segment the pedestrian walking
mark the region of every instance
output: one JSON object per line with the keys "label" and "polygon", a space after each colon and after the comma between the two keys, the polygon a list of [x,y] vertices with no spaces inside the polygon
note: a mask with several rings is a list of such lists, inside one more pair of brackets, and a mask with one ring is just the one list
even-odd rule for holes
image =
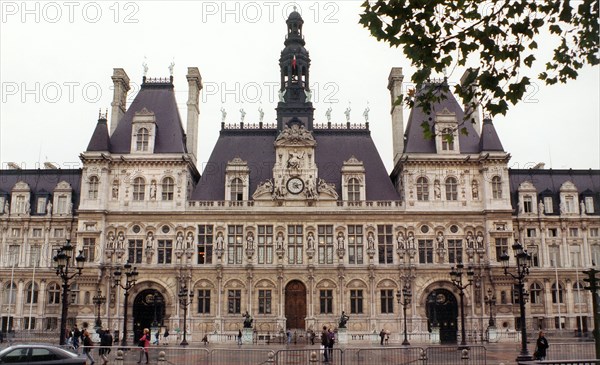
{"label": "pedestrian walking", "polygon": [[384,345],[384,341],[386,333],[384,329],[382,329],[379,334],[380,338],[380,345],[382,346]]}
{"label": "pedestrian walking", "polygon": [[78,329],[77,325],[75,325],[72,332],[72,339],[73,337],[72,343],[75,350],[77,350],[79,347],[79,338],[80,338],[82,334],[80,330]]}
{"label": "pedestrian walking", "polygon": [[92,355],[93,343],[91,339],[87,330],[83,330],[83,351],[86,356],[90,361],[90,364],[92,365],[96,362],[95,361]]}
{"label": "pedestrian walking", "polygon": [[328,347],[329,337],[326,326],[323,326],[323,330],[321,334],[321,350],[323,354],[325,363],[328,363],[329,361]]}
{"label": "pedestrian walking", "polygon": [[537,340],[536,343],[536,348],[534,354],[534,358],[537,360],[545,360],[547,355],[546,351],[549,346],[547,339],[545,337],[544,331],[539,331],[539,335]]}
{"label": "pedestrian walking", "polygon": [[148,349],[150,342],[150,332],[148,328],[143,329],[143,333],[138,342],[138,346],[141,347],[140,356],[140,357],[137,363],[141,363],[142,359],[145,355],[147,365],[149,363],[148,350]]}
{"label": "pedestrian walking", "polygon": [[332,331],[330,327],[328,330],[328,356],[329,360],[333,362],[333,347],[335,343],[335,335],[333,331]]}
{"label": "pedestrian walking", "polygon": [[242,344],[242,334],[241,330],[238,330],[237,342],[238,346],[241,346]]}
{"label": "pedestrian walking", "polygon": [[163,344],[166,346],[168,346],[169,342],[169,333],[168,328],[166,328],[163,337]]}
{"label": "pedestrian walking", "polygon": [[160,332],[158,329],[155,333],[155,339],[153,343],[155,345],[159,345]]}
{"label": "pedestrian walking", "polygon": [[108,362],[108,355],[110,354],[113,341],[113,337],[108,329],[107,329],[102,332],[101,333],[99,354],[103,361],[102,365],[106,365]]}

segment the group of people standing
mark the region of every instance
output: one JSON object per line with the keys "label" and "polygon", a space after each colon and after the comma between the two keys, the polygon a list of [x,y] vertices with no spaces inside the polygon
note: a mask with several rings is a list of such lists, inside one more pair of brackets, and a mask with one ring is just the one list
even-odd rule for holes
{"label": "group of people standing", "polygon": [[323,326],[323,330],[321,334],[321,347],[324,358],[325,363],[332,361],[333,349],[335,342],[335,335],[333,331],[329,328],[327,326]]}
{"label": "group of people standing", "polygon": [[[81,343],[83,350],[83,354],[85,354],[91,364],[96,364],[92,354],[94,343],[89,332],[85,327],[81,330],[75,325],[72,331],[67,331],[67,343],[71,344],[77,352]],[[108,355],[111,351],[111,347],[113,343],[113,337],[109,330],[103,330],[99,328],[97,332],[100,338],[100,343],[99,354],[103,361],[103,365],[108,364]]]}

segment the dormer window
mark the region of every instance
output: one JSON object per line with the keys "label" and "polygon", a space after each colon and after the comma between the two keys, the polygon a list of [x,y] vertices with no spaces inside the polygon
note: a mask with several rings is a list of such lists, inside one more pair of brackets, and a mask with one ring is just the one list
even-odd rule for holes
{"label": "dormer window", "polygon": [[39,214],[45,214],[46,212],[46,206],[47,198],[45,197],[39,197],[37,198],[36,207],[36,213]]}
{"label": "dormer window", "polygon": [[533,206],[532,197],[528,195],[526,197],[525,195],[523,199],[524,207],[524,213],[532,213],[533,211]]}
{"label": "dormer window", "polygon": [[577,199],[578,193],[577,188],[571,181],[567,181],[563,183],[560,189],[560,199],[559,208],[560,214],[577,214],[579,210],[579,206],[577,203]]}
{"label": "dormer window", "polygon": [[162,181],[162,200],[168,201],[172,201],[174,198],[174,182],[173,178],[169,177],[165,177]]}
{"label": "dormer window", "polygon": [[136,201],[143,201],[145,198],[145,181],[142,177],[138,177],[134,179],[133,186],[133,200]]}
{"label": "dormer window", "polygon": [[243,181],[239,178],[235,178],[231,181],[230,192],[230,200],[233,201],[242,201],[243,199],[243,194],[244,190]]}
{"label": "dormer window", "polygon": [[243,201],[248,200],[248,191],[249,169],[246,161],[241,160],[238,156],[232,160],[228,162],[226,169],[225,199],[231,201]]}
{"label": "dormer window", "polygon": [[588,196],[584,198],[585,212],[588,214],[593,214],[594,212],[594,200],[592,196]]}
{"label": "dormer window", "polygon": [[492,179],[492,195],[493,199],[501,199],[502,197],[502,181],[500,177],[501,176],[494,176]]}
{"label": "dormer window", "polygon": [[442,150],[445,151],[453,151],[454,149],[454,140],[453,131],[449,128],[445,128],[442,132]]}
{"label": "dormer window", "polygon": [[148,151],[149,133],[147,129],[145,128],[140,128],[136,136],[136,151]]}
{"label": "dormer window", "polygon": [[350,178],[348,182],[348,201],[360,201],[360,183],[358,179],[356,178]]}
{"label": "dormer window", "polygon": [[88,185],[88,198],[92,200],[94,200],[98,198],[98,192],[99,180],[97,176],[93,176],[89,178]]}
{"label": "dormer window", "polygon": [[352,202],[358,202],[366,200],[365,173],[363,162],[358,160],[355,156],[351,156],[348,160],[344,162],[341,170],[343,182],[342,189],[342,194],[345,200]]}
{"label": "dormer window", "polygon": [[436,149],[438,153],[449,154],[454,154],[459,153],[460,146],[459,145],[459,140],[457,132],[458,128],[458,121],[455,113],[450,111],[446,108],[436,114],[435,123],[436,145]]}
{"label": "dormer window", "polygon": [[450,178],[447,178],[445,184],[446,196],[446,200],[452,201],[456,201],[458,198],[457,186],[457,182],[456,178],[452,177],[448,177]]}

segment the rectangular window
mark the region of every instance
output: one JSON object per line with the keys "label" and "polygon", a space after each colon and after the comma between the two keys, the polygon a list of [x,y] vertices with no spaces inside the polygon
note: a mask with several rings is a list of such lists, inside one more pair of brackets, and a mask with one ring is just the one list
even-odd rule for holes
{"label": "rectangular window", "polygon": [[11,266],[15,265],[15,266],[19,264],[19,260],[20,256],[19,254],[20,250],[20,246],[16,245],[10,245],[8,254],[6,257],[7,262],[6,260],[7,265]]}
{"label": "rectangular window", "polygon": [[548,237],[558,237],[558,229],[556,228],[548,228]]}
{"label": "rectangular window", "polygon": [[378,250],[378,256],[380,264],[393,264],[393,242],[392,225],[378,225],[377,228]]}
{"label": "rectangular window", "polygon": [[528,245],[527,248],[527,252],[530,254],[531,258],[531,266],[535,267],[539,267],[539,258],[538,247],[535,245]]}
{"label": "rectangular window", "polygon": [[271,290],[259,290],[258,293],[258,298],[259,314],[271,314],[271,307],[272,299]]}
{"label": "rectangular window", "polygon": [[11,232],[11,236],[14,237],[19,237],[21,236],[21,232],[20,228],[12,228]]}
{"label": "rectangular window", "polygon": [[500,257],[505,253],[509,254],[508,253],[508,239],[506,238],[496,238],[495,241],[496,255],[496,259],[499,263],[500,261]]}
{"label": "rectangular window", "polygon": [[449,263],[453,263],[455,264],[462,263],[463,257],[463,253],[462,240],[458,239],[449,239],[447,240],[448,248],[448,257]]}
{"label": "rectangular window", "polygon": [[39,266],[40,262],[41,250],[41,246],[37,245],[33,245],[30,249],[30,253],[29,257],[30,263],[29,261],[29,266]]}
{"label": "rectangular window", "polygon": [[228,290],[228,313],[231,314],[240,314],[241,312],[241,290]]}
{"label": "rectangular window", "polygon": [[363,264],[363,227],[360,225],[348,225],[348,254],[349,264]]}
{"label": "rectangular window", "polygon": [[591,252],[592,266],[598,267],[599,265],[600,267],[600,245],[591,245],[590,248],[591,248]]}
{"label": "rectangular window", "polygon": [[562,267],[561,261],[560,258],[560,251],[558,246],[550,246],[548,247],[550,262],[552,267]]}
{"label": "rectangular window", "polygon": [[44,197],[39,197],[37,200],[36,209],[36,213],[39,214],[45,214],[46,212],[46,198]]}
{"label": "rectangular window", "polygon": [[592,237],[597,237],[599,236],[599,232],[600,232],[599,228],[590,228],[589,231],[589,236]]}
{"label": "rectangular window", "polygon": [[212,264],[213,238],[213,225],[198,225],[198,231],[197,254],[197,264]]}
{"label": "rectangular window", "polygon": [[9,212],[6,212],[4,208],[5,208],[5,197],[1,196],[0,197],[0,214],[5,214]]}
{"label": "rectangular window", "polygon": [[59,196],[57,200],[57,207],[56,209],[58,214],[64,214],[68,213],[67,210],[67,197],[65,196]]}
{"label": "rectangular window", "polygon": [[258,233],[257,237],[258,241],[257,243],[258,253],[258,264],[273,264],[273,225],[258,225]]}
{"label": "rectangular window", "polygon": [[211,291],[208,289],[201,289],[203,290],[198,290],[198,313],[201,314],[210,314],[210,307]]}
{"label": "rectangular window", "polygon": [[173,244],[172,240],[159,240],[157,241],[158,245],[158,257],[157,255],[158,260],[158,264],[171,264],[172,260],[172,256]]}
{"label": "rectangular window", "polygon": [[25,200],[26,200],[24,195],[17,195],[15,201],[15,208],[13,208],[13,212],[16,213],[21,214],[25,213],[26,207]]}
{"label": "rectangular window", "polygon": [[318,225],[318,260],[319,264],[333,264],[333,253],[334,249],[333,238],[333,225]]}
{"label": "rectangular window", "polygon": [[228,264],[242,264],[243,254],[243,225],[228,225],[228,235],[227,237],[228,241]]}
{"label": "rectangular window", "polygon": [[581,256],[580,247],[576,245],[574,245],[570,247],[570,251],[571,265],[573,267],[580,267],[581,265]]}
{"label": "rectangular window", "polygon": [[303,260],[303,225],[288,225],[288,264],[302,264]]}
{"label": "rectangular window", "polygon": [[60,238],[64,237],[64,229],[62,228],[55,228],[54,231],[54,237],[56,238]]}
{"label": "rectangular window", "polygon": [[58,327],[58,318],[56,317],[45,317],[44,320],[46,324],[45,329],[46,330],[56,330]]}
{"label": "rectangular window", "polygon": [[567,213],[574,213],[575,211],[575,204],[574,197],[572,196],[566,196],[565,199],[565,209]]}
{"label": "rectangular window", "polygon": [[42,229],[38,228],[34,228],[33,230],[32,228],[32,237],[35,238],[41,238],[42,236]]}
{"label": "rectangular window", "polygon": [[551,197],[544,197],[543,201],[544,203],[544,209],[546,214],[552,214],[553,212],[553,198]]}
{"label": "rectangular window", "polygon": [[527,195],[523,197],[524,211],[524,213],[531,213],[533,212],[533,208],[532,197],[528,195]]}
{"label": "rectangular window", "polygon": [[362,314],[363,312],[363,290],[350,290],[350,310],[351,314]]}
{"label": "rectangular window", "polygon": [[536,237],[536,229],[534,228],[527,228],[526,233],[527,237],[533,238],[531,237]]}
{"label": "rectangular window", "polygon": [[83,254],[86,259],[87,262],[93,262],[95,259],[95,238],[92,238],[86,237],[84,238],[83,239]]}
{"label": "rectangular window", "polygon": [[394,290],[392,289],[385,289],[380,291],[381,299],[381,313],[384,314],[393,314],[394,312],[393,304],[394,302]]}
{"label": "rectangular window", "polygon": [[419,263],[425,264],[428,263],[433,263],[433,240],[431,239],[419,239],[418,242],[419,259]]}
{"label": "rectangular window", "polygon": [[568,233],[569,231],[569,236],[572,237],[578,237],[578,228],[569,228]]}
{"label": "rectangular window", "polygon": [[594,201],[593,197],[589,196],[584,198],[585,210],[586,213],[589,214],[593,214],[595,210],[594,209]]}
{"label": "rectangular window", "polygon": [[[24,317],[24,329],[28,329],[27,330],[31,329],[35,329],[36,322],[36,318],[35,317],[31,317],[27,316],[29,317]],[[36,357],[35,349],[33,349],[32,352],[32,361],[35,361]],[[45,358],[45,354],[40,357]]]}
{"label": "rectangular window", "polygon": [[129,240],[128,243],[128,259],[129,263],[134,264],[142,263],[143,242],[144,241],[140,239],[137,239],[133,240]]}
{"label": "rectangular window", "polygon": [[320,304],[320,314],[332,314],[333,312],[333,290],[327,289],[329,290],[320,290],[319,294]]}

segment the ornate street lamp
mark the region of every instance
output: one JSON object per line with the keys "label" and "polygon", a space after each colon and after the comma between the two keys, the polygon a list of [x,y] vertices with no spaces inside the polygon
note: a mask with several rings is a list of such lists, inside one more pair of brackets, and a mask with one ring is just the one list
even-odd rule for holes
{"label": "ornate street lamp", "polygon": [[452,267],[452,271],[450,272],[451,280],[452,284],[459,289],[460,300],[461,318],[461,346],[466,346],[466,332],[465,325],[464,302],[464,290],[473,283],[474,269],[470,266],[468,267],[466,273],[468,281],[466,284],[463,284],[464,265],[461,263],[456,265],[456,267]]}
{"label": "ornate street lamp", "polygon": [[[124,311],[123,334],[121,345],[123,347],[127,346],[127,333],[128,311],[128,301],[129,291],[135,286],[137,279],[138,273],[136,267],[132,267],[132,265],[128,262],[122,267],[124,268],[117,267],[113,274],[114,276],[114,280],[113,287],[119,287],[125,290],[124,297]],[[126,280],[124,285],[121,279],[123,274],[122,269],[124,270]]]}
{"label": "ornate street lamp", "polygon": [[493,315],[493,308],[496,304],[496,297],[493,293],[491,288],[488,288],[486,297],[485,298],[485,302],[489,307],[489,326],[494,328],[495,324],[495,323]]}
{"label": "ornate street lamp", "polygon": [[76,263],[75,270],[77,271],[69,273],[70,269],[73,269],[72,264],[71,256],[74,249],[69,240],[67,240],[65,245],[60,248],[53,260],[55,264],[56,274],[58,276],[62,279],[62,303],[61,320],[60,341],[60,345],[65,345],[66,341],[66,331],[68,307],[69,303],[68,296],[70,286],[69,281],[75,277],[81,275],[83,267],[84,267],[85,259],[81,250],[80,249],[79,254],[75,259]]}
{"label": "ornate street lamp", "polygon": [[407,321],[406,308],[411,302],[412,295],[410,286],[405,284],[401,292],[400,291],[396,292],[398,304],[403,307],[404,325],[404,340],[401,345],[409,346],[410,344],[407,337]]}
{"label": "ornate street lamp", "polygon": [[517,280],[519,300],[520,309],[521,335],[521,351],[516,361],[531,361],[532,357],[529,353],[527,347],[526,319],[525,306],[525,297],[524,282],[525,278],[529,273],[529,268],[531,264],[531,257],[519,242],[516,240],[512,247],[517,264],[516,267],[516,275],[509,271],[509,255],[505,252],[501,255],[500,260],[504,269],[505,275],[510,275],[513,279]]}
{"label": "ornate street lamp", "polygon": [[192,304],[193,298],[189,296],[189,291],[186,286],[182,286],[178,294],[179,300],[179,304],[183,307],[184,313],[184,321],[183,336],[183,340],[180,345],[187,346],[188,344],[186,336],[187,334],[187,315],[188,305]]}
{"label": "ornate street lamp", "polygon": [[106,297],[102,295],[102,291],[98,288],[96,295],[92,298],[93,302],[93,303],[96,307],[97,310],[96,327],[98,329],[102,327],[102,322],[100,317],[101,307],[106,301]]}
{"label": "ornate street lamp", "polygon": [[159,326],[157,312],[158,306],[160,306],[163,302],[162,297],[156,289],[153,294],[154,317],[153,319],[152,326],[153,327],[157,328]]}

